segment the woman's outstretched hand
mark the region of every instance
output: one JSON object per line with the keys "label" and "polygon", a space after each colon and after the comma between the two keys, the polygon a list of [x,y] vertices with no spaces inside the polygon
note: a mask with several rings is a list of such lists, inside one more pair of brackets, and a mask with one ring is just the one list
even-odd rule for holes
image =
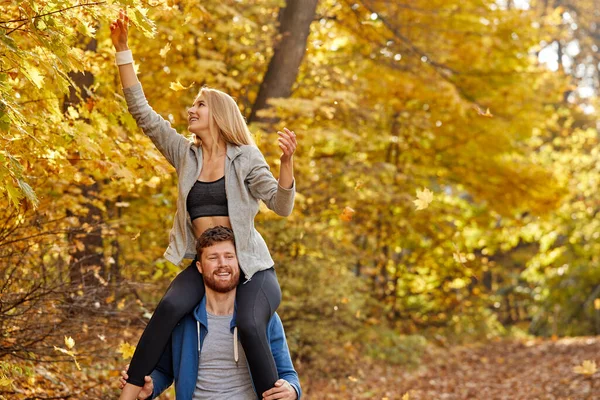
{"label": "woman's outstretched hand", "polygon": [[278,144],[281,149],[283,153],[280,158],[282,163],[290,162],[297,146],[296,134],[288,129],[284,127],[284,132],[278,131],[279,138],[278,139]]}
{"label": "woman's outstretched hand", "polygon": [[120,10],[119,17],[110,25],[111,35],[111,39],[116,51],[124,51],[129,49],[128,44],[128,33],[129,19],[126,13],[122,10]]}

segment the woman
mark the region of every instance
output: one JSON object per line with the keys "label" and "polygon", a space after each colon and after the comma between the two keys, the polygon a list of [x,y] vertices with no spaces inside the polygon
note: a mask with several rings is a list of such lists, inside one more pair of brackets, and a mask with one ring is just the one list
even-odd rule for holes
{"label": "woman", "polygon": [[[195,142],[191,141],[178,134],[168,122],[150,108],[134,71],[132,55],[128,48],[128,17],[121,11],[119,18],[111,26],[111,38],[116,51],[117,63],[128,108],[139,126],[176,170],[178,177],[178,192],[177,209],[165,258],[177,265],[185,258],[195,258],[195,239],[207,229],[219,225],[232,228],[236,238],[236,249],[243,274],[237,293],[238,331],[248,362],[256,391],[259,397],[277,381],[278,375],[266,336],[267,322],[281,301],[281,293],[269,252],[263,239],[254,227],[254,218],[258,211],[260,200],[279,215],[286,216],[292,212],[295,193],[293,170],[293,157],[296,147],[296,135],[287,129],[279,133],[279,145],[282,151],[279,181],[275,180],[263,156],[254,144],[244,119],[234,100],[224,92],[203,88],[188,111],[188,130],[194,134]],[[176,323],[197,304],[204,295],[204,285],[201,275],[193,262],[176,277],[157,307],[138,344],[128,370],[128,383],[123,390],[120,399],[136,399],[146,376],[153,371]]]}

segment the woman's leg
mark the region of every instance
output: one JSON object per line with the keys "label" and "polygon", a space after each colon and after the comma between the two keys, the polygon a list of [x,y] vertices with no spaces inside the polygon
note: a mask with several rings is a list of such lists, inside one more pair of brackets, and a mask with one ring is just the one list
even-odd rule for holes
{"label": "woman's leg", "polygon": [[[121,394],[121,399],[135,399],[144,383],[144,377],[150,374],[157,364],[167,344],[173,329],[182,317],[193,309],[200,301],[204,295],[205,288],[202,276],[196,266],[196,259],[185,270],[178,274],[159,303],[141,337],[135,351],[128,370],[128,383]],[[137,390],[134,396],[130,394]]]}
{"label": "woman's leg", "polygon": [[244,349],[258,397],[262,399],[262,393],[273,387],[278,378],[278,373],[267,336],[267,328],[269,320],[281,302],[281,292],[274,268],[256,273],[249,282],[238,284],[236,299],[236,320],[241,342]]}

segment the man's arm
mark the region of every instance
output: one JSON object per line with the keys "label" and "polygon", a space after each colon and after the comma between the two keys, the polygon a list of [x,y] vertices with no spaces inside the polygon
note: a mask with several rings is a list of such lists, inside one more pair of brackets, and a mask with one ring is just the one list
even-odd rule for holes
{"label": "man's arm", "polygon": [[[298,375],[293,366],[282,323],[277,313],[274,314],[269,324],[269,335],[270,345],[277,369],[279,378],[288,382],[296,392],[298,400],[299,398],[300,400],[302,392]],[[275,388],[270,390],[277,389],[277,385]]]}

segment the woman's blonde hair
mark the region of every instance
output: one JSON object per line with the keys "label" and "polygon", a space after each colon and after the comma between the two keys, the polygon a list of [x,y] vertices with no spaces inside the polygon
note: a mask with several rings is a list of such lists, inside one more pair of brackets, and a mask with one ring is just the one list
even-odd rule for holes
{"label": "woman's blonde hair", "polygon": [[[198,97],[202,96],[206,103],[209,109],[209,130],[215,144],[219,135],[225,142],[236,145],[255,145],[254,141],[243,116],[235,100],[229,95],[221,91],[207,87],[203,87],[199,92]],[[196,144],[200,145],[200,138],[196,137]]]}

